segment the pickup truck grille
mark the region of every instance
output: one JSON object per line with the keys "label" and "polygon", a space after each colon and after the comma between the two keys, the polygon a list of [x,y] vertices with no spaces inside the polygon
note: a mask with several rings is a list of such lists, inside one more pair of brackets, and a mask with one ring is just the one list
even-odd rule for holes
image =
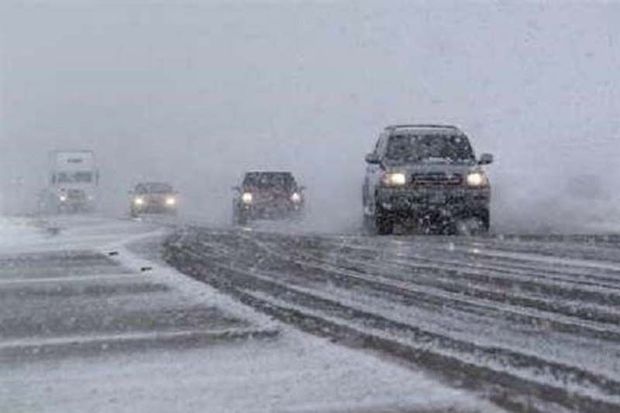
{"label": "pickup truck grille", "polygon": [[68,199],[75,200],[84,200],[86,199],[86,195],[84,191],[81,190],[71,189],[65,192]]}
{"label": "pickup truck grille", "polygon": [[443,172],[436,173],[418,173],[412,175],[411,180],[412,185],[417,186],[457,186],[462,184],[463,178],[461,174],[447,174]]}

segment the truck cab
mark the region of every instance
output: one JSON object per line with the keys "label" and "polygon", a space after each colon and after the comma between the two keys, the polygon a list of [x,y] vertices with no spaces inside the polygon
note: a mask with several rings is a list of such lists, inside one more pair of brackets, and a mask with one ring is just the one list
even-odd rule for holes
{"label": "truck cab", "polygon": [[52,151],[49,156],[49,182],[44,201],[46,210],[54,212],[86,212],[93,211],[96,207],[98,191],[99,177],[94,152],[85,150],[77,151]]}

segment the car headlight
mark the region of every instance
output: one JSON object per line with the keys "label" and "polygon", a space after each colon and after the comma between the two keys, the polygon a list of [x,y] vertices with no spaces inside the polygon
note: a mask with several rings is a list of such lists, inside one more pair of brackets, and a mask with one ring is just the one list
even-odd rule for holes
{"label": "car headlight", "polygon": [[468,186],[473,187],[483,187],[488,186],[488,179],[485,173],[481,171],[477,171],[475,172],[470,172],[467,176],[466,181]]}
{"label": "car headlight", "polygon": [[140,197],[138,197],[134,199],[134,204],[138,206],[140,206],[144,204],[144,199]]}
{"label": "car headlight", "polygon": [[242,194],[241,199],[243,203],[247,204],[251,204],[253,201],[253,197],[252,193],[246,192]]}
{"label": "car headlight", "polygon": [[172,197],[167,197],[165,201],[166,205],[168,206],[172,206],[176,205],[176,198]]}
{"label": "car headlight", "polygon": [[404,173],[387,173],[383,176],[382,181],[383,183],[388,186],[401,186],[406,184],[406,177]]}
{"label": "car headlight", "polygon": [[59,198],[60,202],[66,202],[67,200],[67,196],[65,195],[60,195]]}
{"label": "car headlight", "polygon": [[300,194],[296,192],[291,195],[291,201],[295,203],[300,203],[302,200],[302,198]]}

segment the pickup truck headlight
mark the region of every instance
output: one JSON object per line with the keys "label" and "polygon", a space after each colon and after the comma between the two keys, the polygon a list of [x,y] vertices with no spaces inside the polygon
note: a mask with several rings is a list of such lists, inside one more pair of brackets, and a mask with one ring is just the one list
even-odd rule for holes
{"label": "pickup truck headlight", "polygon": [[470,187],[484,187],[488,186],[489,182],[487,177],[485,173],[481,171],[477,171],[475,172],[471,172],[467,175],[466,180],[467,185]]}
{"label": "pickup truck headlight", "polygon": [[134,200],[134,204],[138,206],[140,206],[144,204],[144,199],[140,197],[136,197]]}
{"label": "pickup truck headlight", "polygon": [[241,199],[244,204],[251,204],[253,201],[253,194],[249,192],[246,192],[242,194]]}
{"label": "pickup truck headlight", "polygon": [[165,202],[167,206],[172,206],[176,205],[176,198],[172,197],[167,197]]}
{"label": "pickup truck headlight", "polygon": [[404,173],[387,173],[383,175],[382,181],[384,185],[389,186],[402,186],[406,184],[406,177]]}
{"label": "pickup truck headlight", "polygon": [[302,198],[300,194],[296,192],[292,194],[290,198],[293,203],[300,203],[302,200]]}

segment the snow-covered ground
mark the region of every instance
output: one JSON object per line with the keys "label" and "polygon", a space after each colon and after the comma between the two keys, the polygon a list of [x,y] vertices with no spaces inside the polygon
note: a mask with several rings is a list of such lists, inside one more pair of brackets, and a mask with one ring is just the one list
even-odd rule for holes
{"label": "snow-covered ground", "polygon": [[264,312],[303,329],[347,343],[358,343],[399,359],[410,360],[446,378],[459,387],[488,391],[489,397],[513,412],[618,412],[620,388],[618,354],[619,332],[618,294],[620,283],[619,237],[613,234],[572,236],[533,235],[528,236],[474,237],[392,236],[337,235],[252,229],[218,230],[206,227],[190,227],[174,235],[166,245],[168,262],[197,279],[221,288]]}
{"label": "snow-covered ground", "polygon": [[48,221],[2,219],[0,242],[0,357],[0,412],[7,412],[327,412],[431,411],[495,412],[499,409],[461,390],[450,388],[428,375],[380,358],[376,355],[343,348],[328,341],[296,331],[260,314],[148,257],[138,255],[125,246],[129,243],[148,243],[165,233],[165,229],[153,223],[116,220],[103,217],[66,217]]}

